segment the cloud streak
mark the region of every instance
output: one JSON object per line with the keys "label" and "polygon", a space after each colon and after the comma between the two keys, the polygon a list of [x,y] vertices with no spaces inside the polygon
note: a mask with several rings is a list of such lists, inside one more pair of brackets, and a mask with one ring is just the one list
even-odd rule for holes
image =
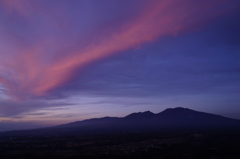
{"label": "cloud streak", "polygon": [[[23,100],[46,96],[52,91],[65,85],[70,80],[75,77],[77,72],[95,61],[109,56],[113,54],[125,51],[132,48],[136,48],[147,42],[151,42],[158,38],[169,35],[174,36],[190,30],[195,30],[202,26],[205,23],[221,15],[229,13],[234,7],[226,5],[234,2],[235,1],[219,0],[201,1],[197,0],[193,2],[189,0],[165,0],[157,1],[153,0],[151,1],[147,1],[147,5],[138,15],[131,19],[112,29],[104,35],[98,32],[91,42],[83,45],[77,43],[72,49],[66,46],[72,46],[72,44],[53,43],[49,44],[39,40],[31,46],[19,46],[16,43],[17,49],[16,53],[3,63],[0,64],[1,73],[0,76],[0,81],[8,91],[9,95],[14,98],[19,100]],[[28,22],[30,13],[24,10],[26,2],[30,8],[37,6],[34,1],[3,1],[0,3],[12,11],[7,14],[21,14]],[[38,14],[31,10],[31,13],[33,13],[41,15],[38,8]],[[58,50],[64,50],[64,54],[59,53]],[[49,53],[49,50],[54,50],[53,53]],[[60,13],[64,15],[66,13]]]}
{"label": "cloud streak", "polygon": [[57,109],[63,107],[69,106],[69,107],[74,105],[75,104],[71,103],[55,101],[48,102],[40,100],[35,100],[29,101],[31,100],[26,101],[18,102],[7,100],[3,100],[5,101],[0,101],[0,117],[19,117],[17,116],[27,112],[33,112],[40,109],[52,108],[56,108]]}

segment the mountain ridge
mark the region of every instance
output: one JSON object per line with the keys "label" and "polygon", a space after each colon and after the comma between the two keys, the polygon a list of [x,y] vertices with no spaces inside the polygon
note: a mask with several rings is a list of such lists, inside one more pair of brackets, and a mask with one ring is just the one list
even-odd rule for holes
{"label": "mountain ridge", "polygon": [[[112,117],[94,118],[81,121],[77,121],[69,123],[46,128],[41,128],[37,129],[16,131],[6,132],[5,131],[5,135],[15,135],[13,134],[20,135],[18,134],[27,135],[59,135],[64,134],[77,135],[101,134],[122,133],[136,133],[154,132],[188,130],[194,131],[199,130],[227,129],[240,129],[240,120],[234,119],[229,118],[218,115],[192,110],[187,108],[178,107],[176,108],[168,108],[161,112],[156,114],[149,111],[142,112],[132,113],[124,117]],[[4,132],[1,132],[0,135],[4,134]]]}

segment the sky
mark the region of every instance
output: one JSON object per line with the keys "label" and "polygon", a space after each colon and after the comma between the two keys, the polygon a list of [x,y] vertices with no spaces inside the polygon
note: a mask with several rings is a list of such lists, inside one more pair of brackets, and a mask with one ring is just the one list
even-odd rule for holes
{"label": "sky", "polygon": [[108,116],[122,117],[134,112],[150,111],[157,113],[167,108],[183,107],[233,118],[240,119],[240,20],[240,0],[77,0],[0,0],[0,131],[43,127],[87,119]]}

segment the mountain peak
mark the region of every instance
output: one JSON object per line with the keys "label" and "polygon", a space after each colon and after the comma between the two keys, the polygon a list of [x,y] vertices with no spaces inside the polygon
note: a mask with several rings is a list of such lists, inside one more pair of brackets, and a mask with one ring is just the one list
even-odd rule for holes
{"label": "mountain peak", "polygon": [[200,112],[186,108],[181,107],[177,107],[175,108],[168,108],[163,111],[157,114],[159,115],[168,116],[173,119],[173,118],[177,118],[177,117],[181,119],[184,118],[186,118],[188,116],[195,116],[197,115],[198,117],[199,113],[203,114],[201,113],[206,114],[202,112]]}
{"label": "mountain peak", "polygon": [[123,118],[130,119],[142,119],[146,118],[153,117],[155,114],[150,111],[147,111],[143,112],[133,113],[126,116]]}
{"label": "mountain peak", "polygon": [[168,108],[161,112],[161,113],[166,112],[177,112],[190,111],[195,111],[187,108],[179,107],[175,107],[177,108]]}
{"label": "mountain peak", "polygon": [[155,114],[153,113],[152,112],[148,110],[149,111],[145,111],[141,113],[143,114]]}
{"label": "mountain peak", "polygon": [[182,107],[177,107],[173,108],[168,108],[165,110],[190,110],[190,109]]}

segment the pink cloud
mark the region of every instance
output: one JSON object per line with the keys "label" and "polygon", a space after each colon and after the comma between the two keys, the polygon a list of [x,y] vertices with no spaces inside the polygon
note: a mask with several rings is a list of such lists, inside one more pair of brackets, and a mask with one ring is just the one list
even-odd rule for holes
{"label": "pink cloud", "polygon": [[[22,100],[34,97],[43,96],[49,93],[50,91],[62,86],[69,80],[73,78],[75,71],[81,69],[97,60],[104,58],[113,54],[133,48],[135,48],[147,42],[151,42],[162,36],[170,35],[175,36],[190,30],[195,30],[200,28],[205,23],[220,15],[227,14],[233,7],[223,7],[230,3],[226,0],[195,1],[189,0],[164,0],[160,1],[156,0],[148,1],[148,3],[144,10],[136,17],[124,23],[106,35],[102,35],[87,45],[83,47],[77,47],[66,50],[66,53],[64,57],[58,57],[56,61],[46,62],[49,57],[48,52],[46,52],[46,46],[43,41],[37,44],[33,47],[20,47],[14,59],[13,59],[3,66],[5,73],[0,74],[0,82],[5,85],[10,95],[11,96]],[[13,0],[9,1],[0,1],[11,10],[15,10],[18,14],[29,15],[28,11],[23,8],[27,7],[18,1]],[[66,47],[59,44],[55,43],[49,47],[59,48]],[[36,6],[29,4],[30,8]],[[20,1],[25,3],[26,1]]]}

